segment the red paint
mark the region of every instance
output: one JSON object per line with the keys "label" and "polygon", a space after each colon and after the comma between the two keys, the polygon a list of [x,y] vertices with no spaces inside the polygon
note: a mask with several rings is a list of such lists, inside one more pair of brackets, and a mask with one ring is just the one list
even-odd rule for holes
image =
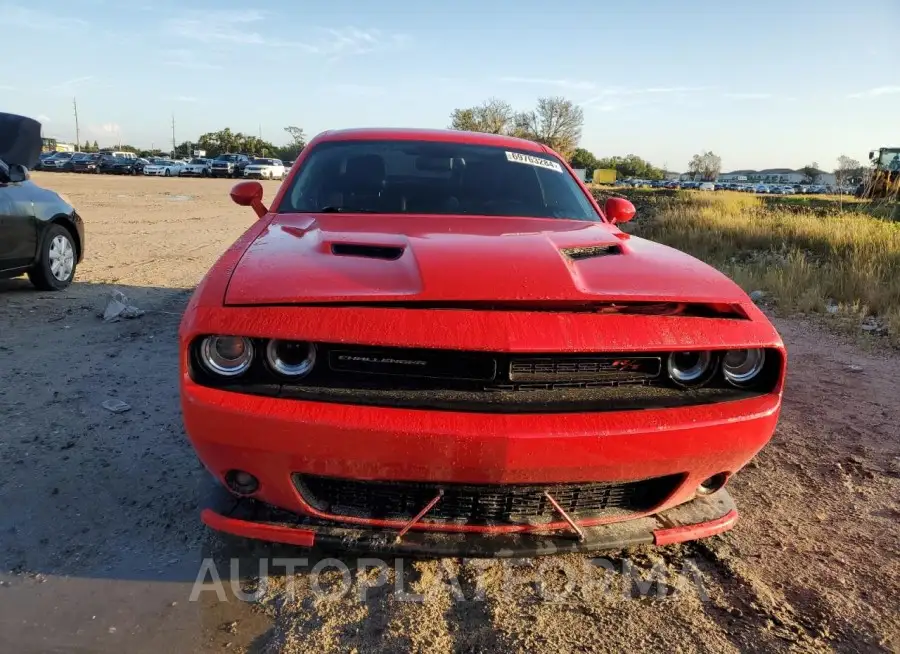
{"label": "red paint", "polygon": [[633,204],[628,199],[616,197],[611,197],[606,200],[605,207],[605,211],[607,219],[614,224],[622,223],[630,221],[636,215],[636,210]]}
{"label": "red paint", "polygon": [[264,540],[304,547],[313,547],[315,538],[315,532],[310,530],[263,523],[258,523],[227,517],[205,508],[201,513],[201,519],[204,524],[216,530],[247,538]]}
{"label": "red paint", "polygon": [[261,184],[256,181],[244,181],[235,185],[230,192],[231,199],[237,204],[241,206],[251,206],[257,215],[260,219],[267,214],[268,210],[263,204],[262,200],[264,192]]}
{"label": "red paint", "polygon": [[[566,301],[665,301],[750,303],[745,293],[724,275],[682,252],[636,237],[623,241],[616,238],[611,224],[553,219],[460,216],[325,214],[275,214],[265,229],[245,252],[230,283],[225,303],[234,305],[365,300],[400,301],[504,301],[527,300]],[[393,261],[332,254],[332,243],[368,244],[403,248],[401,256]],[[561,252],[563,248],[616,244],[622,253],[573,262]]]}
{"label": "red paint", "polygon": [[737,510],[732,510],[720,518],[708,522],[662,529],[654,531],[654,545],[662,546],[709,537],[732,529],[738,520],[739,515]]}
{"label": "red paint", "polygon": [[[201,514],[201,521],[211,528],[238,536],[305,547],[314,547],[317,531],[310,529],[296,528],[264,523],[260,523],[227,517],[205,508]],[[655,530],[653,534],[655,545],[662,546],[709,537],[732,529],[740,516],[735,509],[720,518],[696,524]]]}
{"label": "red paint", "polygon": [[[260,478],[259,499],[289,511],[363,525],[402,529],[404,522],[353,519],[318,513],[301,499],[289,477],[295,472],[366,479],[497,484],[632,480],[668,474],[682,474],[684,480],[654,513],[690,500],[700,482],[718,472],[736,473],[770,440],[780,412],[782,381],[772,393],[751,399],[677,409],[563,414],[486,414],[343,405],[241,395],[196,385],[187,372],[187,345],[199,335],[212,333],[358,344],[511,352],[622,352],[769,347],[785,352],[781,339],[764,315],[729,278],[684,253],[635,237],[626,240],[614,224],[634,215],[631,203],[606,205],[609,219],[592,223],[550,219],[450,216],[265,213],[258,182],[244,182],[231,191],[236,203],[262,206],[261,218],[215,263],[192,297],[180,326],[182,406],[186,430],[202,462],[218,477],[237,467]],[[624,301],[695,302],[733,307],[743,318],[599,314],[564,311],[505,311],[414,308],[420,302],[486,303],[493,301],[553,304]],[[356,130],[319,135],[293,167],[300,168],[307,153],[321,140],[353,138],[459,140],[549,153],[543,146],[495,135],[407,130]],[[427,516],[412,529],[492,533],[566,528],[566,522],[540,526],[479,527],[428,523]],[[333,254],[332,246],[344,243],[397,247],[399,258],[383,260]],[[560,252],[562,248],[618,244],[621,253],[573,262]],[[656,533],[662,541],[730,528],[732,521]],[[330,306],[331,302],[404,302],[413,308]],[[204,513],[208,525],[228,531],[245,528]],[[268,525],[242,534],[275,540]],[[581,521],[586,528],[609,520]],[[271,205],[277,208],[285,183]]]}

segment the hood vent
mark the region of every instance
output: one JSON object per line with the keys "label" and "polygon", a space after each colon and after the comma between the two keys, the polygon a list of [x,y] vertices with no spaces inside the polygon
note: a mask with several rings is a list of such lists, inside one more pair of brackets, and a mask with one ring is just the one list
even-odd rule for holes
{"label": "hood vent", "polygon": [[563,254],[573,261],[577,261],[611,255],[621,254],[622,250],[619,245],[614,244],[610,245],[605,245],[589,246],[565,248],[561,250]]}
{"label": "hood vent", "polygon": [[332,254],[340,256],[350,256],[364,258],[387,260],[397,260],[402,256],[404,249],[401,247],[363,244],[340,243],[332,243],[331,248]]}

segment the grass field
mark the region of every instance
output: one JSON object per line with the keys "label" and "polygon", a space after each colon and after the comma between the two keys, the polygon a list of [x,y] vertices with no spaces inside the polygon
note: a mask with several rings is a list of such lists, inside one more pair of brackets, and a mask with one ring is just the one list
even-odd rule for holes
{"label": "grass field", "polygon": [[688,252],[725,272],[748,291],[762,290],[781,312],[817,312],[833,314],[843,324],[859,329],[865,320],[877,322],[875,333],[885,333],[894,345],[900,345],[900,223],[877,218],[864,212],[867,207],[857,202],[844,202],[843,212],[833,210],[834,201],[822,200],[805,204],[801,198],[785,198],[788,202],[734,192],[680,192],[665,194],[634,196],[640,215],[629,231]]}

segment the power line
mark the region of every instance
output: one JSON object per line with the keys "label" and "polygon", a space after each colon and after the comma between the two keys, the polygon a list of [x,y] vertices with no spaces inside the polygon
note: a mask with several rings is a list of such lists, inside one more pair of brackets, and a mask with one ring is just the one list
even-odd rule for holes
{"label": "power line", "polygon": [[174,158],[176,151],[175,127],[175,118],[173,113],[172,118],[172,155]]}
{"label": "power line", "polygon": [[76,150],[80,150],[80,135],[78,115],[77,104],[76,100],[73,96],[73,105],[75,121],[76,133]]}

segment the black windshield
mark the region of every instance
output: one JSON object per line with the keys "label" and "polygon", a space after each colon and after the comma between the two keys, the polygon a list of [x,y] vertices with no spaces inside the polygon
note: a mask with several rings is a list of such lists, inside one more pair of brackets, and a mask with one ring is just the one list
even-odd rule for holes
{"label": "black windshield", "polygon": [[330,141],[316,145],[302,163],[279,207],[279,212],[320,212],[327,207],[328,211],[380,213],[462,214],[493,216],[518,216],[596,221],[600,217],[575,179],[553,155],[464,143],[420,141],[363,141]]}

